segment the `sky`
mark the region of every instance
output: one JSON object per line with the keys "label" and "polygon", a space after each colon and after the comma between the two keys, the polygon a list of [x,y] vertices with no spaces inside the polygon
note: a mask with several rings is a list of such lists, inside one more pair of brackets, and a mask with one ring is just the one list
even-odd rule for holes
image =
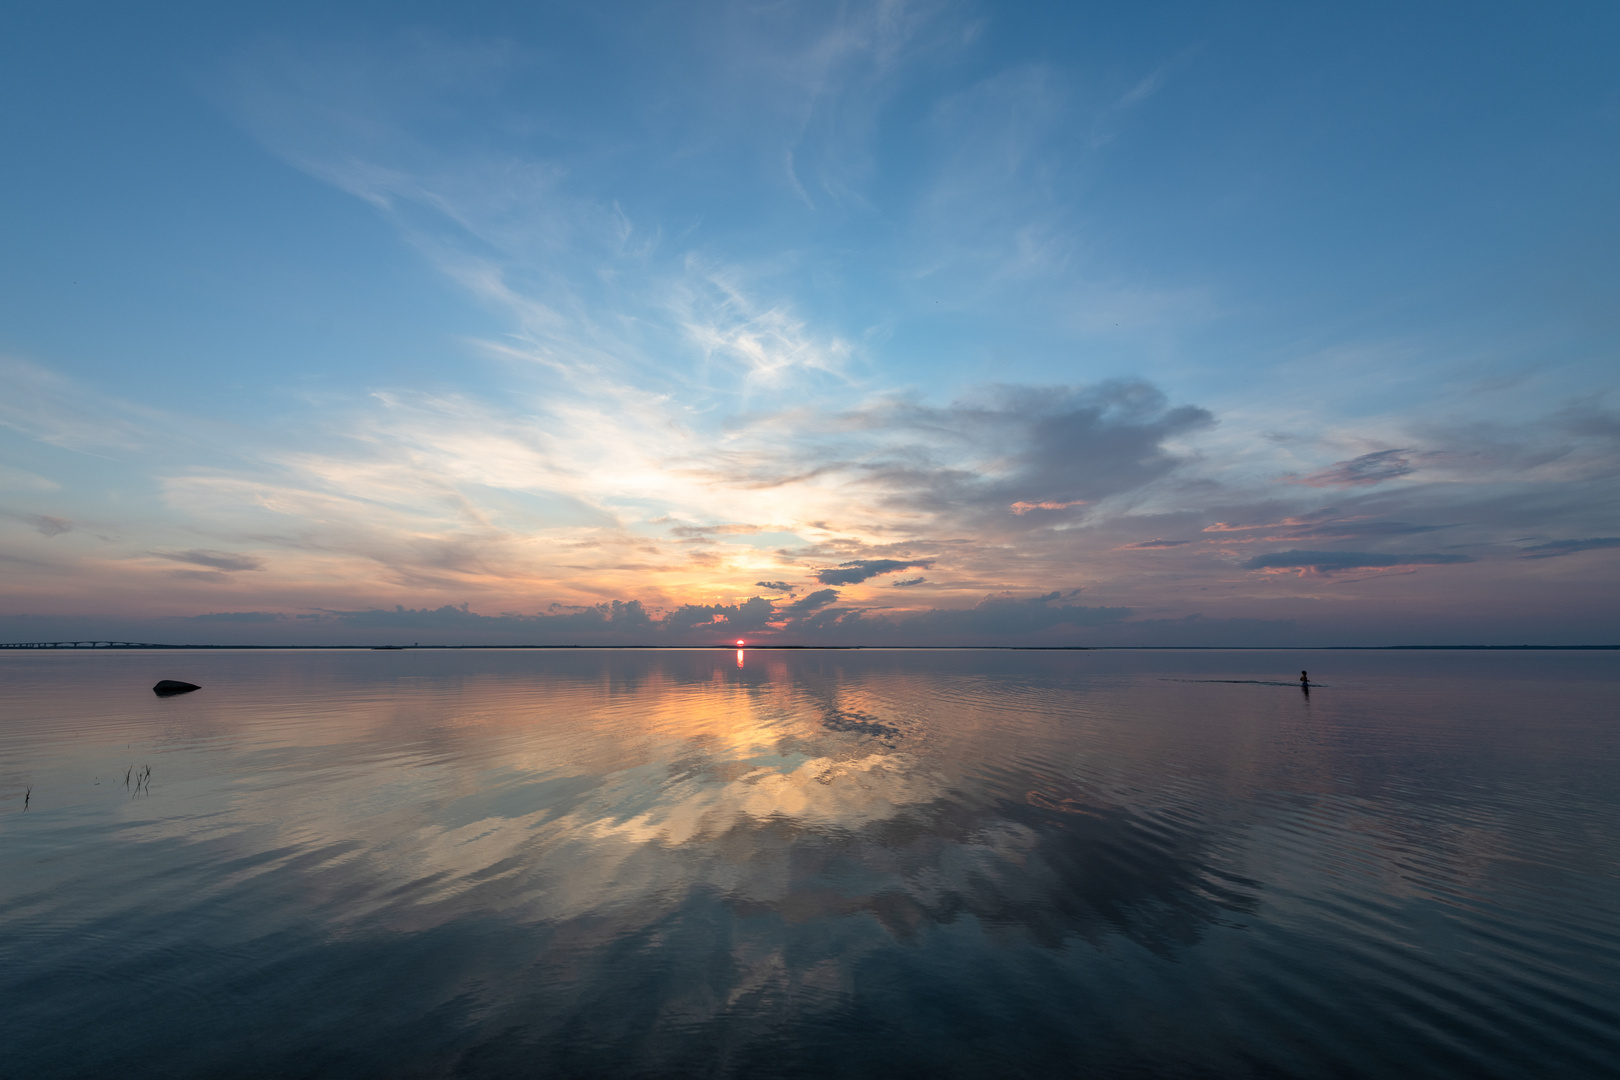
{"label": "sky", "polygon": [[106,638],[169,643],[989,644],[1237,646],[1620,643],[1620,8],[1612,4],[561,3],[149,5],[17,1],[0,53],[0,641]]}

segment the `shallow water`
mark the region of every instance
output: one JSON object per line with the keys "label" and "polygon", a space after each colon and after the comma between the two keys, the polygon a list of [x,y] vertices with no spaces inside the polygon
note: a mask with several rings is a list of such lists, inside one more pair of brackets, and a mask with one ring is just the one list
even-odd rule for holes
{"label": "shallow water", "polygon": [[[11,1076],[1286,1076],[1612,1077],[1620,1056],[1620,653],[805,651],[403,651],[0,653],[0,1075]],[[202,683],[200,692],[159,700],[149,689],[159,677]],[[1321,684],[1307,697],[1290,683],[1305,666]]]}

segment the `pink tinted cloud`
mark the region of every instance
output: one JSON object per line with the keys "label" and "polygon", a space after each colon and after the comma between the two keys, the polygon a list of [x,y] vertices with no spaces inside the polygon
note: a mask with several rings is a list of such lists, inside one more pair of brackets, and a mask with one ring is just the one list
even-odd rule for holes
{"label": "pink tinted cloud", "polygon": [[1038,502],[1032,502],[1020,501],[1012,503],[1008,508],[1015,514],[1021,516],[1035,510],[1041,510],[1056,511],[1086,505],[1087,500],[1074,500],[1063,502],[1046,501]]}
{"label": "pink tinted cloud", "polygon": [[1170,540],[1159,538],[1125,545],[1115,550],[1156,550],[1173,548],[1193,543],[1189,540]]}
{"label": "pink tinted cloud", "polygon": [[1408,449],[1391,449],[1367,454],[1335,464],[1302,477],[1294,478],[1289,482],[1315,487],[1349,487],[1374,485],[1412,474],[1416,470],[1407,456],[1412,452]]}

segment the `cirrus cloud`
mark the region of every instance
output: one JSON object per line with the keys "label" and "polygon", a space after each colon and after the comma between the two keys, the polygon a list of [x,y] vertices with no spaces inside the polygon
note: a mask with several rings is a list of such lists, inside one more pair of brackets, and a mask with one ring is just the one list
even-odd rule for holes
{"label": "cirrus cloud", "polygon": [[261,570],[265,562],[255,557],[216,551],[194,549],[180,552],[153,552],[158,558],[185,564],[209,567],[217,571],[233,572],[238,571]]}
{"label": "cirrus cloud", "polygon": [[1593,537],[1595,538],[1555,541],[1536,545],[1523,549],[1522,558],[1541,559],[1567,555],[1582,551],[1620,547],[1620,537]]}
{"label": "cirrus cloud", "polygon": [[1370,486],[1409,475],[1416,470],[1406,455],[1412,452],[1408,449],[1393,449],[1366,454],[1350,460],[1340,462],[1297,479],[1293,482],[1315,487],[1343,487]]}

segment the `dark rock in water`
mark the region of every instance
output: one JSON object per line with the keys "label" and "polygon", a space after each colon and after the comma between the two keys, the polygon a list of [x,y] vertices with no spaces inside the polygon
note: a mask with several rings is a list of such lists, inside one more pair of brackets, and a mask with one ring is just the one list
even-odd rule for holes
{"label": "dark rock in water", "polygon": [[170,696],[198,690],[200,686],[188,682],[165,679],[156,683],[153,688],[154,693],[160,696]]}

